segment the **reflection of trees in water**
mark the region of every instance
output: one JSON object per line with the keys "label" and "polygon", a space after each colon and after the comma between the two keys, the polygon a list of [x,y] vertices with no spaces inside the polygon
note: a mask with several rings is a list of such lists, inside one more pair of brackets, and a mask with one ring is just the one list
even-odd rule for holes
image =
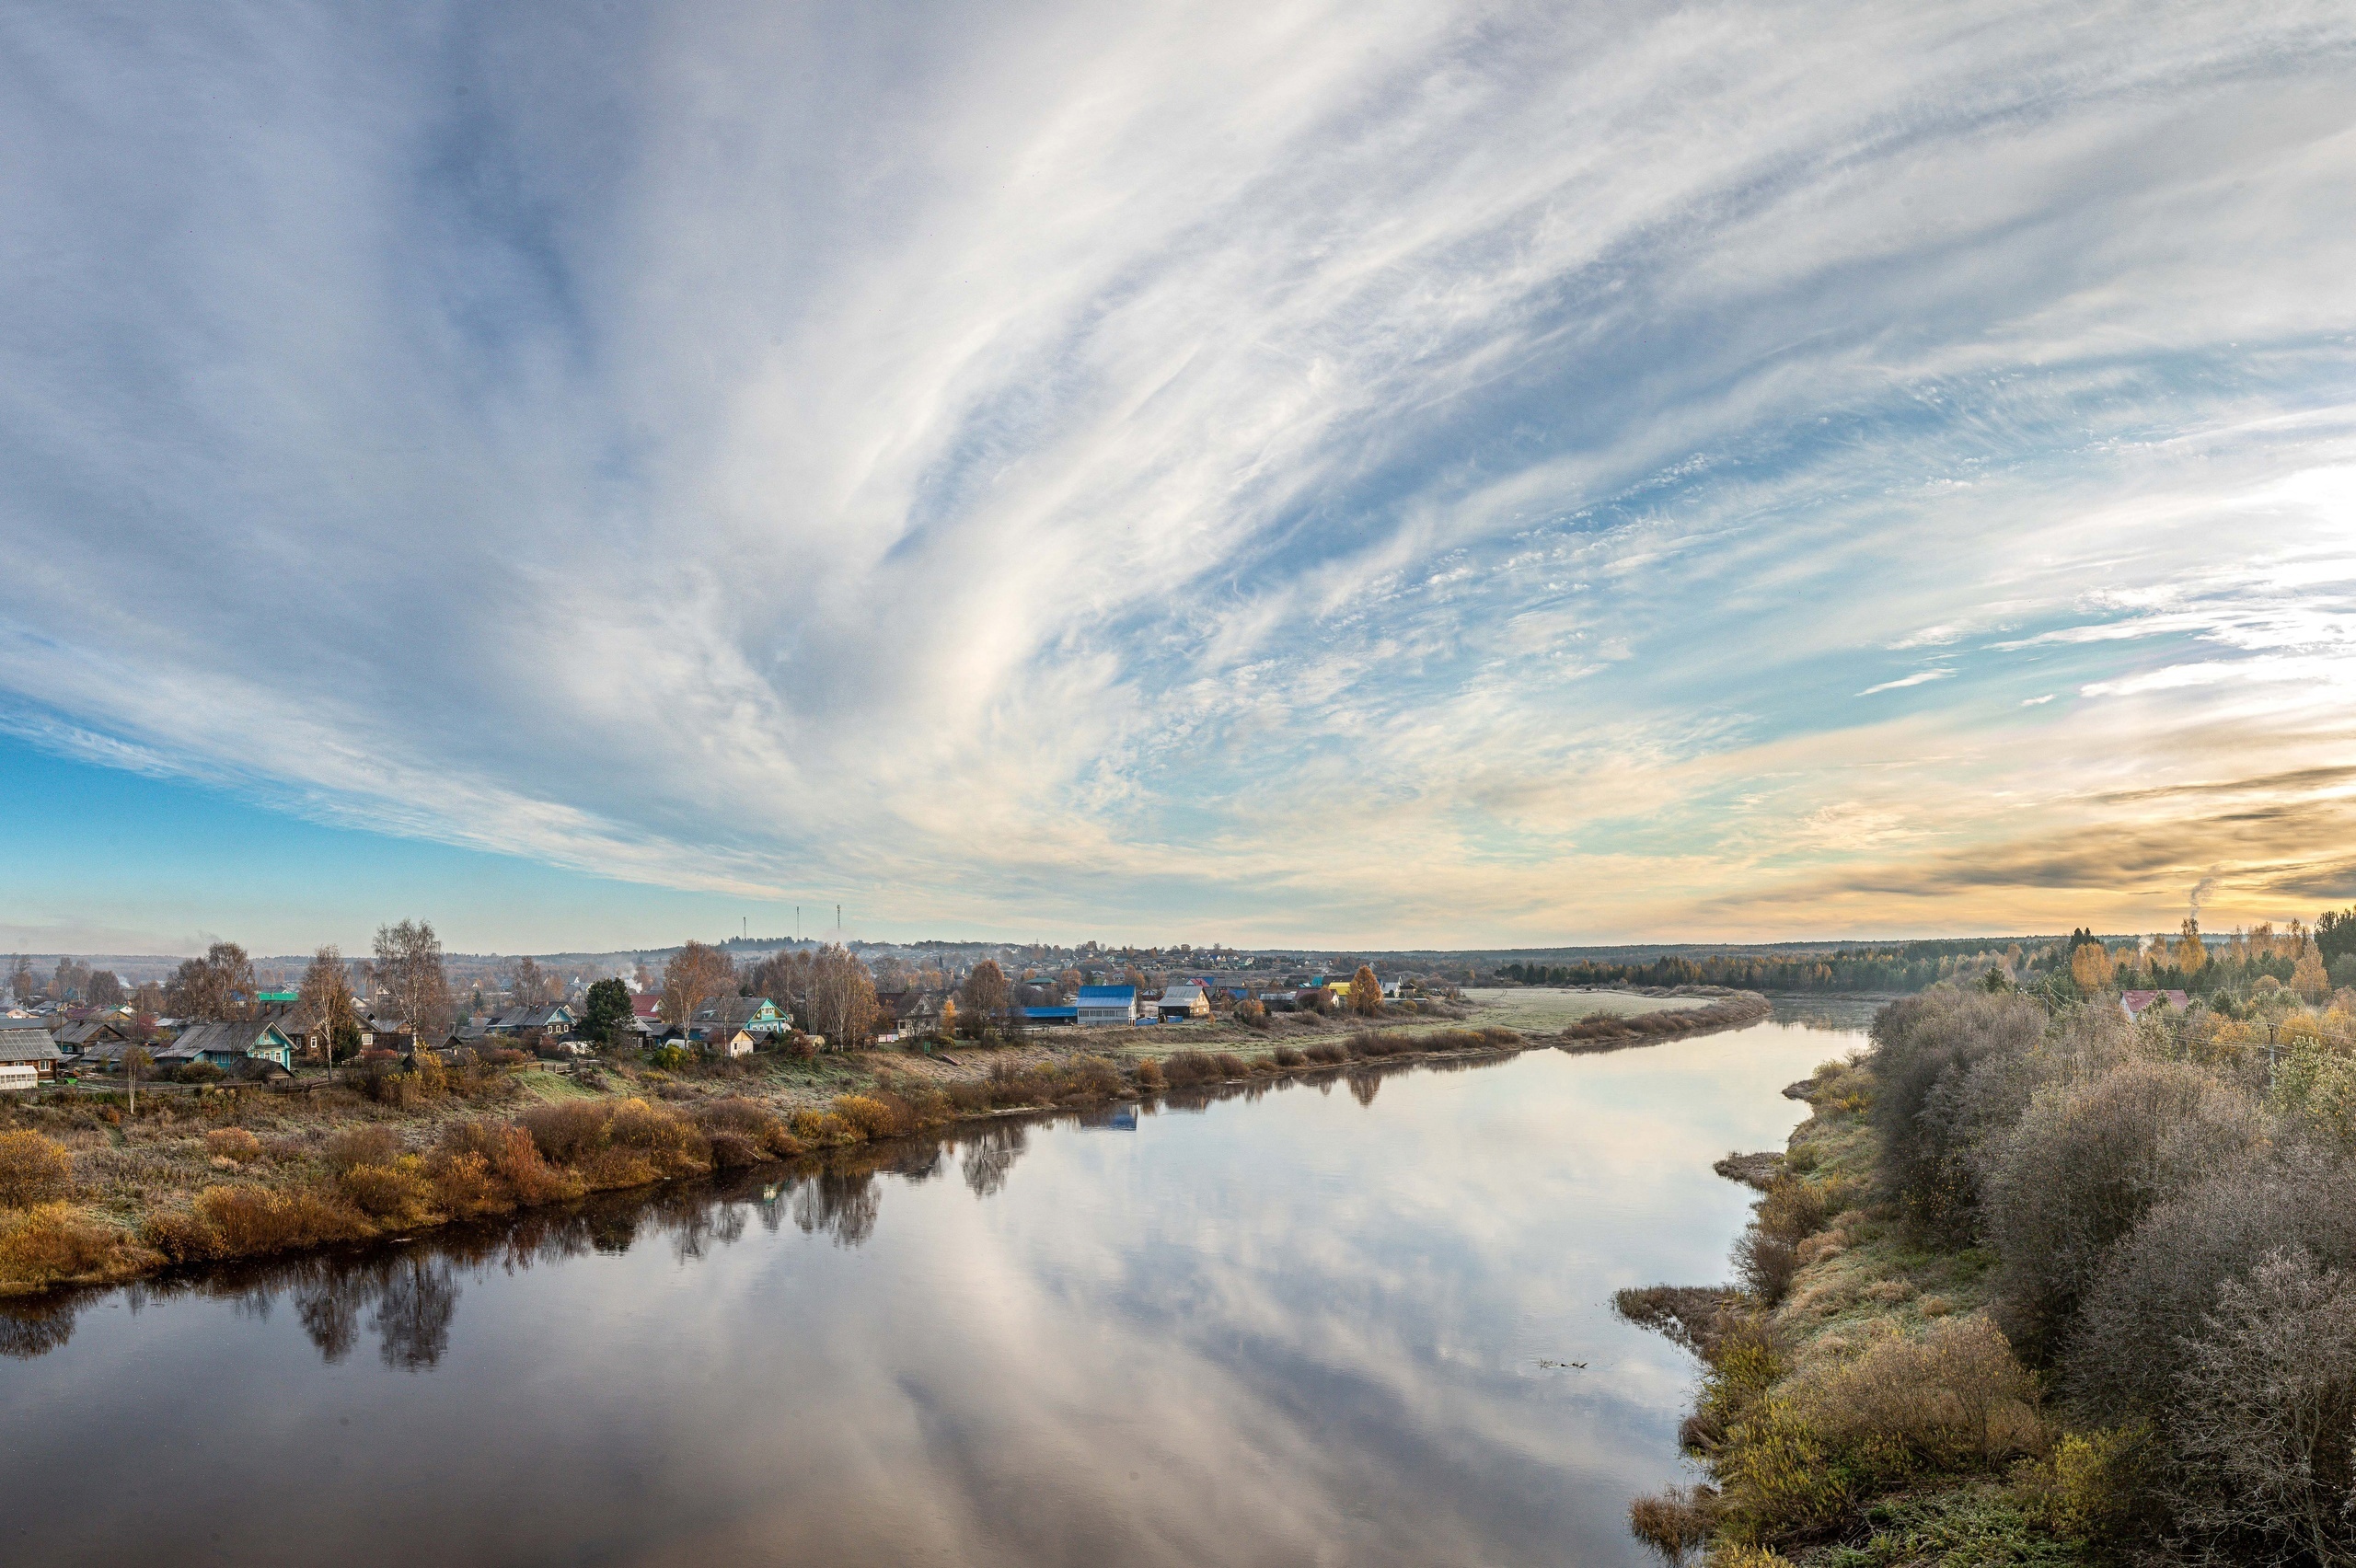
{"label": "reflection of trees in water", "polygon": [[[598,1195],[572,1204],[522,1211],[499,1223],[445,1228],[410,1245],[374,1254],[350,1251],[225,1263],[193,1273],[156,1277],[121,1287],[120,1297],[133,1310],[184,1295],[231,1303],[237,1312],[267,1321],[279,1297],[289,1297],[304,1332],[329,1363],[341,1363],[373,1332],[385,1365],[413,1371],[430,1369],[448,1352],[465,1272],[516,1271],[587,1253],[624,1253],[650,1231],[666,1238],[679,1262],[699,1259],[741,1239],[754,1215],[774,1234],[789,1214],[805,1234],[825,1231],[837,1246],[857,1247],[872,1236],[880,1215],[883,1173],[915,1182],[930,1179],[953,1153],[964,1182],[978,1198],[1001,1191],[1034,1125],[1080,1120],[1068,1112],[981,1123],[946,1136],[854,1147],[793,1162],[731,1171],[696,1184]],[[1371,1103],[1387,1071],[1475,1070],[1502,1057],[1357,1067],[1244,1086],[1176,1091],[1136,1108],[1142,1114],[1201,1113],[1216,1102],[1304,1081],[1329,1094],[1338,1078],[1362,1105]],[[36,1357],[68,1343],[80,1308],[117,1293],[98,1289],[0,1301],[0,1355]]]}
{"label": "reflection of trees in water", "polygon": [[380,1356],[387,1366],[413,1371],[433,1366],[447,1349],[449,1331],[460,1292],[446,1261],[419,1253],[410,1254],[397,1262],[376,1300],[371,1324],[380,1335]]}
{"label": "reflection of trees in water", "polygon": [[966,1184],[977,1198],[988,1198],[1004,1188],[1009,1172],[1027,1148],[1027,1129],[1017,1122],[999,1122],[984,1125],[964,1138],[960,1154],[961,1170]]}
{"label": "reflection of trees in water", "polygon": [[70,1299],[22,1298],[0,1301],[0,1355],[29,1359],[64,1346],[71,1338],[77,1305]]}
{"label": "reflection of trees in water", "polygon": [[705,1258],[713,1246],[731,1246],[743,1236],[748,1219],[745,1206],[737,1203],[703,1201],[675,1216],[666,1216],[665,1230],[669,1236],[675,1261],[683,1263]]}
{"label": "reflection of trees in water", "polygon": [[803,1182],[793,1195],[793,1218],[803,1232],[813,1234],[824,1229],[838,1246],[857,1247],[872,1236],[880,1208],[881,1192],[871,1171],[826,1170]]}

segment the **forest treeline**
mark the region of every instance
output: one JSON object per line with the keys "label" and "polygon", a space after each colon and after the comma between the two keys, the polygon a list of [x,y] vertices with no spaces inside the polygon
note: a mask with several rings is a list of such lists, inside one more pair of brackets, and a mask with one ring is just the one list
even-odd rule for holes
{"label": "forest treeline", "polygon": [[2085,928],[2051,938],[1943,940],[1856,946],[1811,954],[1749,951],[1665,955],[1642,963],[1516,961],[1498,967],[1500,976],[1520,984],[1564,986],[1715,986],[1770,992],[1917,992],[1946,981],[1985,983],[1992,973],[2005,986],[2033,991],[2057,1005],[2120,988],[2179,989],[2204,997],[2246,994],[2264,976],[2312,998],[2339,986],[2356,986],[2356,908],[2323,914],[2311,928],[2293,919],[2280,928],[2269,923],[2228,932],[2202,932],[2197,917],[2188,917],[2176,931],[2144,936],[2096,936]]}

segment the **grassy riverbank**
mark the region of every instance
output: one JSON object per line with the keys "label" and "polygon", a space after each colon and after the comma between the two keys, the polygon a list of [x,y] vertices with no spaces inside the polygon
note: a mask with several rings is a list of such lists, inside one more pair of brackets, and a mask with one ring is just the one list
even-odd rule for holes
{"label": "grassy riverbank", "polygon": [[1789,1091],[1811,1106],[1781,1158],[1729,1157],[1720,1172],[1763,1189],[1734,1256],[1738,1286],[1623,1291],[1620,1310],[1695,1350],[1704,1377],[1681,1439],[1707,1482],[1635,1504],[1631,1528],[1672,1562],[1700,1552],[1725,1568],[2189,1562],[2318,1564],[2356,1555],[2356,1080],[2355,997],[2285,1013],[2267,1029],[2219,1012],[2129,1021],[2114,1001],[2050,1009],[2018,995],[1939,988],[1882,1009],[1868,1055],[1828,1065]]}
{"label": "grassy riverbank", "polygon": [[0,1111],[0,1295],[121,1280],[162,1268],[378,1238],[608,1192],[941,1130],[966,1121],[1196,1091],[1236,1082],[1573,1043],[1567,1033],[1533,1034],[1485,1021],[1479,1007],[1345,1022],[1306,1018],[1252,1031],[1229,1023],[1064,1035],[1005,1045],[942,1044],[930,1051],[872,1051],[799,1059],[778,1054],[660,1070],[636,1060],[591,1062],[576,1069],[479,1064],[371,1072],[295,1094],[250,1089],[142,1093],[135,1116],[121,1090],[56,1090]]}

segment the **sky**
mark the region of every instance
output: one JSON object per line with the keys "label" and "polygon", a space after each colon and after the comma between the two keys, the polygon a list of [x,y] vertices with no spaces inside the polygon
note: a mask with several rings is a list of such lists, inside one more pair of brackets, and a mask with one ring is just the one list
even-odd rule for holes
{"label": "sky", "polygon": [[185,951],[217,934],[289,952],[420,916],[460,951],[562,951],[830,926],[855,935],[1427,947],[2165,928],[2306,917],[2356,894],[2356,15],[2343,4],[1296,4],[115,6],[32,2],[0,15],[0,944],[36,951]]}

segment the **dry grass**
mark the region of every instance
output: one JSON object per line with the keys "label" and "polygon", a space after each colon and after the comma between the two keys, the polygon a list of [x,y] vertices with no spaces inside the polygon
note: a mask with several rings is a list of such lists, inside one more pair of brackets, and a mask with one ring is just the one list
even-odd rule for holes
{"label": "dry grass", "polygon": [[0,1285],[18,1288],[84,1278],[121,1277],[146,1263],[121,1231],[95,1223],[63,1203],[50,1203],[0,1216]]}
{"label": "dry grass", "polygon": [[0,1207],[18,1208],[37,1206],[64,1196],[72,1182],[72,1163],[65,1150],[52,1139],[29,1129],[0,1133]]}
{"label": "dry grass", "polygon": [[250,1163],[262,1158],[264,1151],[260,1141],[248,1130],[242,1127],[225,1127],[209,1130],[205,1135],[206,1147],[214,1157],[239,1164]]}

